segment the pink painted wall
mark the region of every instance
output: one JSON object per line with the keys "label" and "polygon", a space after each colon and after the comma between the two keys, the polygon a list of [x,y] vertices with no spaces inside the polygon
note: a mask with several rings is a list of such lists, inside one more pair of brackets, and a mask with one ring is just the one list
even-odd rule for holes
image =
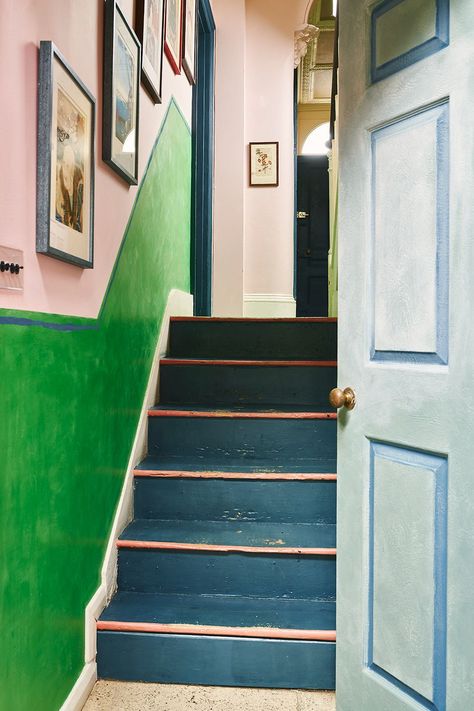
{"label": "pink painted wall", "polygon": [[[278,297],[286,296],[291,302],[293,291],[293,239],[294,197],[293,154],[293,82],[294,30],[306,20],[309,4],[308,0],[214,0],[213,5],[217,23],[216,169],[214,259],[214,291],[213,314],[238,316],[247,309],[244,303],[246,295],[268,295],[276,298],[276,312],[269,311],[260,315],[279,315],[278,308],[291,308],[291,304],[277,305]],[[276,188],[248,188],[248,143],[252,141],[280,141],[280,186]],[[267,309],[264,302],[258,308]]]}
{"label": "pink painted wall", "polygon": [[244,131],[245,81],[245,43],[246,27],[245,0],[213,0],[213,9],[217,28],[216,39],[216,85],[215,118],[216,123],[215,164],[214,244],[213,265],[213,316],[241,316],[243,312],[244,229],[245,221],[243,194],[246,165],[244,149],[245,139]]}
{"label": "pink painted wall", "polygon": [[294,233],[294,135],[293,130],[294,38],[295,28],[303,22],[307,1],[267,0],[247,0],[246,83],[246,142],[279,141],[280,161],[280,184],[278,188],[246,188],[246,196],[244,292],[248,294],[272,294],[293,296]]}
{"label": "pink painted wall", "polygon": [[[103,1],[97,0],[0,0],[0,91],[3,98],[0,116],[0,134],[2,141],[2,169],[0,173],[0,244],[24,250],[24,293],[20,295],[0,290],[0,307],[93,317],[98,313],[138,188],[128,186],[101,161]],[[97,99],[96,152],[95,231],[95,265],[93,270],[84,270],[35,253],[37,60],[39,42],[43,39],[52,40]],[[142,87],[140,98],[140,144],[139,167],[141,178],[172,94],[189,122],[191,118],[192,92],[185,75],[175,76],[165,58],[163,76],[163,104],[155,106]],[[121,7],[133,27],[133,0],[121,0]]]}

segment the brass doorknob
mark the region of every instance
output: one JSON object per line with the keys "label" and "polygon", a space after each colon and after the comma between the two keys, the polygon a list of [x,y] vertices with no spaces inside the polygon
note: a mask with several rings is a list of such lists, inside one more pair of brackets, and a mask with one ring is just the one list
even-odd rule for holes
{"label": "brass doorknob", "polygon": [[354,391],[348,387],[343,390],[339,388],[332,389],[329,395],[329,402],[332,407],[339,408],[344,407],[348,410],[354,409],[356,402],[356,397]]}

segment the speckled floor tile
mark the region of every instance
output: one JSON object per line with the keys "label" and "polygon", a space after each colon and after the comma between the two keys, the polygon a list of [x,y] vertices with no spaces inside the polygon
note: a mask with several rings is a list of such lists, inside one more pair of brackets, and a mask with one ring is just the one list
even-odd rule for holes
{"label": "speckled floor tile", "polygon": [[335,707],[334,695],[326,692],[307,692],[288,690],[277,690],[169,685],[99,681],[95,686],[83,711],[294,711],[334,711]]}
{"label": "speckled floor tile", "polygon": [[336,711],[336,701],[334,692],[321,692],[301,691],[297,691],[298,701],[297,711]]}

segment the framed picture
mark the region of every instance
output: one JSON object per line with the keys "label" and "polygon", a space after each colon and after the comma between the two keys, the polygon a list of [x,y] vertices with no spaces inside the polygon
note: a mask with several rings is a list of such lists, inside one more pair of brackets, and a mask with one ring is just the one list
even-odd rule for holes
{"label": "framed picture", "polygon": [[165,22],[165,53],[175,74],[181,73],[181,52],[182,30],[183,0],[167,0],[165,13],[166,17]]}
{"label": "framed picture", "polygon": [[183,23],[182,58],[182,65],[186,75],[190,83],[194,84],[196,80],[196,37],[197,15],[197,4],[196,0],[184,0]]}
{"label": "framed picture", "polygon": [[275,187],[279,185],[279,142],[270,142],[268,143],[249,143],[249,173],[250,171],[249,182],[250,186],[258,187],[271,186]]}
{"label": "framed picture", "polygon": [[94,196],[94,165],[95,99],[51,41],[41,41],[39,53],[39,86],[38,109],[36,251],[84,268],[93,268]]}
{"label": "framed picture", "polygon": [[137,0],[136,13],[136,24],[137,32],[142,48],[142,82],[155,103],[161,103],[164,36],[164,12],[165,0]]}
{"label": "framed picture", "polygon": [[115,0],[106,0],[105,9],[104,60],[103,91],[103,160],[130,185],[138,184],[139,106],[139,94],[141,63],[141,46],[137,37],[129,25]]}

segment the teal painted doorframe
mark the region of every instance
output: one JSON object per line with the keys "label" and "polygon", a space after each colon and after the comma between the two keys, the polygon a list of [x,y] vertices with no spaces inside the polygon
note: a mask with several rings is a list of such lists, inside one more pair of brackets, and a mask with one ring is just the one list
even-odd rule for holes
{"label": "teal painted doorframe", "polygon": [[193,149],[192,222],[191,273],[191,283],[194,296],[194,312],[196,316],[210,316],[212,305],[212,236],[214,141],[214,70],[215,48],[215,24],[209,0],[199,0],[197,28],[198,35],[197,58],[197,79],[193,92],[193,112],[192,125]]}

